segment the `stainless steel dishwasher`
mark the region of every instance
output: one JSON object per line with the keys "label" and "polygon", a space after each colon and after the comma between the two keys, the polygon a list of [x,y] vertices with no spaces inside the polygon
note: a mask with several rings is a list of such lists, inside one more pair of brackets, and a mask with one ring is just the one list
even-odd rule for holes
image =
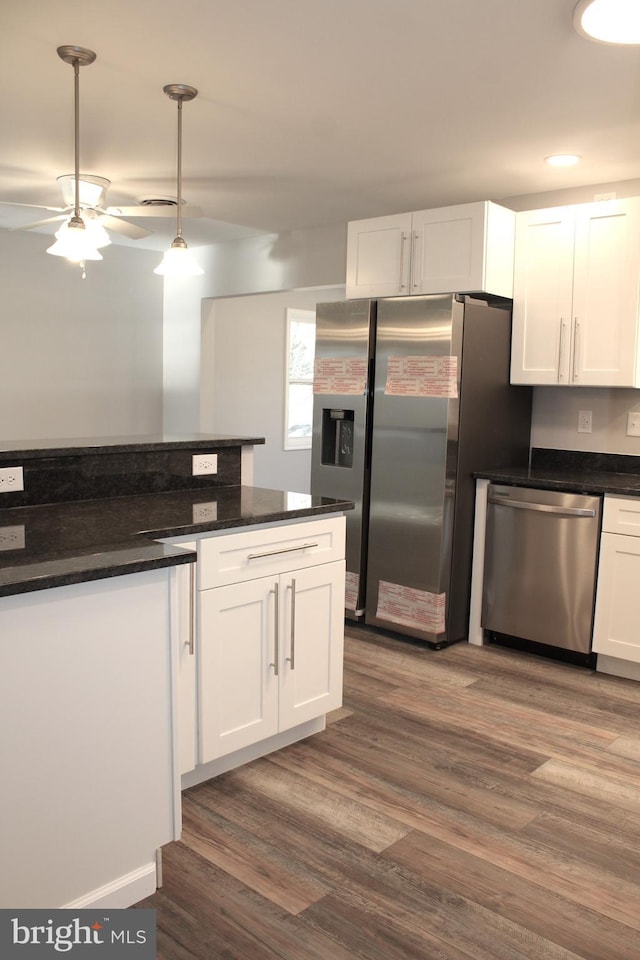
{"label": "stainless steel dishwasher", "polygon": [[489,484],[488,497],[482,615],[482,628],[494,633],[585,654],[590,653],[593,617],[598,548],[601,522],[602,497],[522,487]]}

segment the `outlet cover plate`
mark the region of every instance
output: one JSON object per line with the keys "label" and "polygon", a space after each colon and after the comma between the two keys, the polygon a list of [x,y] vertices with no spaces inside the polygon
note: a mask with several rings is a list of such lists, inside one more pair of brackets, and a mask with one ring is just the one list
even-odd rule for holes
{"label": "outlet cover plate", "polygon": [[23,549],[25,548],[25,528],[22,523],[21,525],[4,526],[0,526],[0,551]]}
{"label": "outlet cover plate", "polygon": [[0,494],[22,491],[24,490],[24,485],[23,470],[22,466],[13,466],[11,467],[4,467],[0,468]]}
{"label": "outlet cover plate", "polygon": [[640,412],[629,412],[627,422],[627,436],[640,436]]}
{"label": "outlet cover plate", "polygon": [[195,476],[217,474],[217,454],[212,453],[208,454],[192,455],[192,475]]}
{"label": "outlet cover plate", "polygon": [[577,429],[579,433],[592,433],[592,410],[579,410],[578,415],[578,424]]}
{"label": "outlet cover plate", "polygon": [[217,501],[194,504],[193,507],[193,523],[202,523],[213,522],[217,520]]}

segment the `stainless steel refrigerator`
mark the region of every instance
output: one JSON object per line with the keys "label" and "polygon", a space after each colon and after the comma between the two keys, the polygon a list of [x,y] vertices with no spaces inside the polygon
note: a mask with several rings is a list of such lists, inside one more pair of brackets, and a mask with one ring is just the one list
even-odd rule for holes
{"label": "stainless steel refrigerator", "polygon": [[311,493],[354,500],[355,510],[347,513],[346,616],[439,646],[466,638],[469,605],[475,493],[474,471],[492,466],[527,466],[529,452],[531,388],[509,385],[511,301],[487,301],[453,294],[326,303],[317,305]]}

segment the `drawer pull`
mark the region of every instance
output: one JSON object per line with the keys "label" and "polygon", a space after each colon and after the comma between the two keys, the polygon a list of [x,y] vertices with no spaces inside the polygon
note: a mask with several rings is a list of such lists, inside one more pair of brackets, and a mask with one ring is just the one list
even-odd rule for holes
{"label": "drawer pull", "polygon": [[264,558],[281,554],[303,550],[305,549],[319,546],[318,542],[308,542],[295,546],[278,549],[266,552],[250,554],[247,557],[248,560],[252,560],[260,558]]}
{"label": "drawer pull", "polygon": [[273,588],[270,592],[274,594],[274,662],[269,664],[270,667],[274,667],[274,674],[277,678],[279,674],[279,611],[279,585],[276,581]]}
{"label": "drawer pull", "polygon": [[291,591],[291,616],[290,643],[291,655],[285,659],[291,664],[291,670],[295,670],[295,612],[296,590],[296,581],[293,577],[289,588]]}

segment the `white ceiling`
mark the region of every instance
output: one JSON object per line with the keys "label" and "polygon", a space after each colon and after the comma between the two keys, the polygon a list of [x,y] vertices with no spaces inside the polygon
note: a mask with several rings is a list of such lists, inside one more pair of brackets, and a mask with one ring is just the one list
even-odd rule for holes
{"label": "white ceiling", "polygon": [[[73,171],[73,69],[58,58],[55,47],[71,43],[96,50],[96,62],[80,70],[80,169],[112,180],[108,204],[134,203],[148,195],[175,195],[176,105],[161,92],[165,83],[182,82],[198,87],[199,97],[184,106],[184,194],[186,201],[204,207],[205,219],[185,222],[184,234],[191,246],[265,232],[289,231],[400,211],[484,199],[498,200],[587,184],[628,180],[640,177],[640,48],[601,45],[581,38],[571,26],[575,0],[180,0],[16,0],[4,3],[0,20],[0,201],[54,205],[61,203],[55,177]],[[546,154],[575,151],[585,158],[578,168],[554,171],[542,162]],[[23,225],[41,214],[0,205],[0,226]],[[164,247],[175,231],[170,221],[146,221],[157,233],[149,246]]]}

